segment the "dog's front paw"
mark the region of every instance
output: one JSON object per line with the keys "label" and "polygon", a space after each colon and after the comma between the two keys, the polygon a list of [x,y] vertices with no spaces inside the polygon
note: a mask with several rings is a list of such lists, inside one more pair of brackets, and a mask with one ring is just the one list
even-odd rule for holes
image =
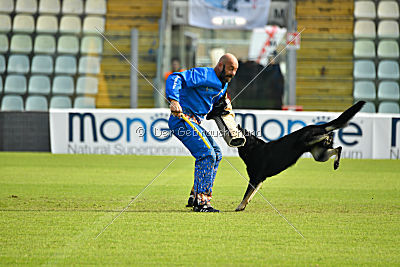
{"label": "dog's front paw", "polygon": [[337,170],[339,166],[340,162],[335,160],[334,165],[334,170]]}

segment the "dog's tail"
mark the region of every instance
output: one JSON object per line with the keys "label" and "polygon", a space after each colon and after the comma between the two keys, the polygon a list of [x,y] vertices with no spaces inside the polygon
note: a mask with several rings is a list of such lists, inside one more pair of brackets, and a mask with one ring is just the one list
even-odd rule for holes
{"label": "dog's tail", "polygon": [[337,118],[323,125],[326,131],[328,132],[345,127],[349,121],[353,118],[355,114],[359,112],[366,102],[364,101],[358,101],[358,102],[349,108],[345,111]]}

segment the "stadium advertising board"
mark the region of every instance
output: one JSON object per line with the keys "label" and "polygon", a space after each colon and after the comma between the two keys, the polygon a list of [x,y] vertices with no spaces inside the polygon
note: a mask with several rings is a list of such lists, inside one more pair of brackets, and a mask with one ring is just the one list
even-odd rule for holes
{"label": "stadium advertising board", "polygon": [[[82,154],[121,154],[150,155],[189,155],[188,151],[170,132],[168,128],[169,109],[158,109],[104,110],[98,109],[86,110],[50,110],[50,125],[51,149],[53,153]],[[347,127],[335,132],[335,146],[343,146],[342,156],[346,158],[400,158],[400,118],[389,115],[372,115],[363,113],[356,115]],[[341,113],[321,112],[269,111],[253,110],[235,110],[237,122],[260,138],[266,141],[274,140],[310,124],[320,124],[336,118]],[[202,126],[208,130],[220,146],[225,156],[237,156],[237,149],[228,147],[220,134],[214,121],[204,121]]]}

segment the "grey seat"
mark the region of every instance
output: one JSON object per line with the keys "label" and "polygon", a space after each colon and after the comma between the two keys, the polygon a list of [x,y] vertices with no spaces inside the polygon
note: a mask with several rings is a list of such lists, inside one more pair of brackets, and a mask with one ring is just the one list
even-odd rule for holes
{"label": "grey seat", "polygon": [[93,95],[98,93],[98,79],[94,77],[84,76],[86,77],[79,77],[77,81],[77,85],[76,92],[78,94],[93,94]]}
{"label": "grey seat", "polygon": [[397,62],[395,61],[383,60],[379,63],[378,68],[378,78],[381,79],[399,79],[400,76],[399,71],[399,66]]}
{"label": "grey seat", "polygon": [[383,81],[379,84],[378,91],[378,99],[381,100],[387,100],[398,101],[400,98],[399,89],[399,85],[397,82],[387,81]]}
{"label": "grey seat", "polygon": [[366,102],[366,103],[360,111],[360,112],[369,113],[376,113],[376,108],[374,103],[370,102]]}
{"label": "grey seat", "polygon": [[42,75],[32,75],[29,80],[28,91],[29,94],[33,94],[48,95],[50,94],[50,78],[46,76]]}
{"label": "grey seat", "polygon": [[83,4],[82,0],[63,0],[62,11],[63,14],[78,14],[78,15],[83,13]]}
{"label": "grey seat", "polygon": [[11,39],[10,51],[13,53],[31,53],[32,49],[32,41],[30,36],[29,35],[17,34],[15,35],[13,35]]}
{"label": "grey seat", "polygon": [[74,16],[68,15],[62,17],[60,23],[60,33],[65,34],[80,34],[81,32],[81,21],[79,17],[78,16]]}
{"label": "grey seat", "polygon": [[77,37],[75,36],[61,36],[58,40],[58,44],[57,49],[58,53],[67,54],[77,54],[79,51],[79,42]]}
{"label": "grey seat", "polygon": [[380,21],[378,25],[378,37],[381,38],[399,38],[399,25],[397,21],[391,20],[382,20],[384,21]]}
{"label": "grey seat", "polygon": [[0,96],[3,90],[3,80],[1,76],[0,77]]}
{"label": "grey seat", "polygon": [[376,16],[376,12],[375,3],[372,1],[355,1],[354,6],[354,16],[358,19],[363,18],[370,19],[374,19]]}
{"label": "grey seat", "polygon": [[103,46],[101,37],[95,36],[86,36],[82,38],[81,45],[81,53],[84,54],[101,54],[103,50]]}
{"label": "grey seat", "polygon": [[99,74],[100,72],[100,58],[91,56],[82,56],[79,61],[79,73],[84,74]]}
{"label": "grey seat", "polygon": [[0,53],[7,53],[9,48],[9,46],[8,39],[6,35],[1,34],[0,37]]}
{"label": "grey seat", "polygon": [[58,74],[68,74],[72,75],[76,74],[77,70],[77,65],[76,58],[73,56],[58,56],[56,60],[55,68],[55,72]]}
{"label": "grey seat", "polygon": [[379,2],[377,11],[378,17],[378,18],[383,19],[398,19],[399,17],[399,7],[397,2],[395,1],[382,1],[380,2]]}
{"label": "grey seat", "polygon": [[385,101],[380,103],[378,109],[378,113],[393,113],[397,114],[400,113],[400,111],[399,104],[395,102],[387,102]]}
{"label": "grey seat", "polygon": [[354,68],[353,73],[354,78],[359,79],[375,79],[376,75],[375,65],[373,61],[365,60],[356,60],[354,64]]}
{"label": "grey seat", "polygon": [[99,32],[102,33],[104,32],[105,23],[105,19],[101,17],[91,16],[86,16],[83,23],[83,33],[86,34],[99,34]]}
{"label": "grey seat", "polygon": [[59,94],[68,95],[72,95],[74,92],[74,82],[72,77],[68,76],[56,76],[53,81],[53,85],[52,90],[53,94]]}
{"label": "grey seat", "polygon": [[3,55],[0,55],[0,74],[4,73],[6,69],[6,65],[5,58]]}
{"label": "grey seat", "polygon": [[37,12],[37,1],[35,0],[17,0],[16,2],[15,11],[18,13],[28,13],[33,14]]}
{"label": "grey seat", "polygon": [[18,14],[14,17],[13,26],[13,30],[14,32],[25,33],[32,33],[34,30],[34,20],[33,16],[29,15],[22,14]]}
{"label": "grey seat", "polygon": [[35,53],[39,53],[54,54],[56,50],[56,44],[55,37],[50,35],[37,35],[35,39],[34,51]]}
{"label": "grey seat", "polygon": [[11,13],[14,9],[14,0],[2,0],[1,2],[2,4],[0,6],[0,12],[5,13]]}
{"label": "grey seat", "polygon": [[354,44],[354,52],[353,50],[354,57],[359,58],[374,58],[375,56],[375,45],[373,41],[367,40],[356,40]]}
{"label": "grey seat", "polygon": [[67,96],[53,96],[51,99],[50,104],[50,108],[63,109],[67,109],[72,108],[72,104],[71,99]]}
{"label": "grey seat", "polygon": [[1,107],[1,111],[23,111],[24,109],[23,104],[23,100],[21,96],[13,95],[6,95],[2,98]]}
{"label": "grey seat", "polygon": [[25,74],[29,72],[30,67],[29,60],[28,56],[24,55],[11,55],[8,60],[8,67],[7,69],[8,73],[21,73]]}
{"label": "grey seat", "polygon": [[375,24],[373,21],[367,20],[358,20],[355,22],[354,31],[354,37],[357,38],[362,38],[375,39],[376,35]]}
{"label": "grey seat", "polygon": [[373,82],[369,81],[357,81],[356,83],[355,81],[354,89],[353,93],[354,99],[363,100],[370,100],[374,101],[376,97],[376,92],[375,85]]}
{"label": "grey seat", "polygon": [[85,12],[86,14],[105,15],[106,13],[106,1],[104,0],[87,0],[85,4]]}
{"label": "grey seat", "polygon": [[91,97],[87,97],[79,96],[81,97],[76,97],[74,101],[74,108],[85,108],[91,109],[95,108],[95,98]]}
{"label": "grey seat", "polygon": [[32,64],[31,72],[33,73],[52,74],[53,72],[53,60],[51,56],[43,55],[37,55],[33,57]]}
{"label": "grey seat", "polygon": [[26,80],[25,76],[21,75],[7,75],[6,78],[5,82],[4,91],[5,93],[14,94],[25,94],[27,89]]}
{"label": "grey seat", "polygon": [[36,29],[37,33],[45,33],[54,34],[58,32],[58,21],[56,16],[46,15],[40,15],[37,20],[37,24]]}
{"label": "grey seat", "polygon": [[0,14],[0,32],[7,33],[11,31],[11,19],[9,15],[7,14]]}
{"label": "grey seat", "polygon": [[39,13],[57,14],[60,13],[60,1],[58,0],[40,0],[39,9]]}
{"label": "grey seat", "polygon": [[26,101],[25,110],[28,111],[47,111],[48,109],[48,103],[46,97],[42,96],[28,96]]}
{"label": "grey seat", "polygon": [[379,58],[398,58],[399,56],[399,47],[397,41],[385,40],[383,40],[379,42],[377,53]]}

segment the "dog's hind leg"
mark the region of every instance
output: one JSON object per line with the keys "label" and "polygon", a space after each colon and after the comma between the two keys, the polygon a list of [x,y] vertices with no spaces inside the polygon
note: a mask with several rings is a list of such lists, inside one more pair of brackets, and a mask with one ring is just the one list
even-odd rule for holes
{"label": "dog's hind leg", "polygon": [[247,205],[252,199],[261,186],[262,184],[262,182],[261,181],[258,185],[254,186],[253,185],[249,183],[248,187],[245,193],[244,197],[242,201],[235,210],[236,211],[243,211],[246,207]]}

